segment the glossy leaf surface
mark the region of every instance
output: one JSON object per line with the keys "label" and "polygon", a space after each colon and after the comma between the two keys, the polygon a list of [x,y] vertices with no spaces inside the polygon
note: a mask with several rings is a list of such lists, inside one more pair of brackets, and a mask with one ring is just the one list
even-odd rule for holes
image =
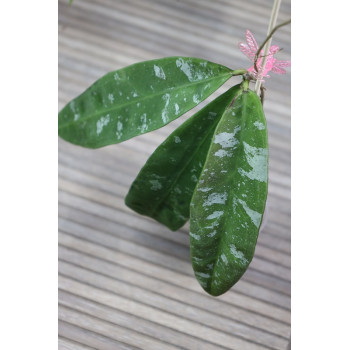
{"label": "glossy leaf surface", "polygon": [[180,57],[171,57],[138,63],[108,74],[100,79],[84,92],[64,107],[59,114],[58,124],[59,134],[63,139],[75,144],[90,148],[96,148],[125,141],[133,137],[162,127],[191,109],[220,87],[227,80],[232,76],[232,70],[221,65],[196,58]]}
{"label": "glossy leaf surface", "polygon": [[216,296],[222,294],[238,281],[246,270],[253,257],[259,230],[264,212],[267,193],[268,145],[266,123],[260,100],[253,91],[248,90],[238,94],[232,106],[228,107],[216,128],[210,149],[191,202],[190,217],[190,236],[192,264],[197,279],[203,288],[210,294]]}
{"label": "glossy leaf surface", "polygon": [[226,108],[240,89],[239,85],[233,87],[210,103],[175,130],[152,154],[133,183],[125,200],[126,205],[140,214],[149,216],[162,223],[172,230],[176,230],[183,226],[189,218],[189,208],[193,192],[204,164],[214,131]]}

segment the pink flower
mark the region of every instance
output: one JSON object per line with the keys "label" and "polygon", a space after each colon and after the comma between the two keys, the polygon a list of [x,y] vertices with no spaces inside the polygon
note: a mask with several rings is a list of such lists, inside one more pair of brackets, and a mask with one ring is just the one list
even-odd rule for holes
{"label": "pink flower", "polygon": [[[277,74],[285,74],[286,70],[282,67],[288,67],[291,65],[290,61],[284,60],[277,60],[274,56],[279,50],[279,48],[276,44],[270,47],[265,66],[263,72],[261,67],[263,51],[261,51],[257,60],[257,63],[258,73],[255,69],[254,64],[247,70],[258,80],[260,80],[264,77],[270,78],[270,76],[266,74],[271,71]],[[259,48],[255,39],[252,33],[248,29],[246,32],[246,40],[247,44],[239,43],[239,47],[242,52],[254,63],[254,59],[258,49]]]}

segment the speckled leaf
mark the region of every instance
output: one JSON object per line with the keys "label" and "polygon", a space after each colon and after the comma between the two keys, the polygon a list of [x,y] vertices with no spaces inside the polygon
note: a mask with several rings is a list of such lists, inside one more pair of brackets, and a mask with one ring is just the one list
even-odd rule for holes
{"label": "speckled leaf", "polygon": [[205,164],[191,202],[190,211],[190,239],[192,264],[197,279],[203,288],[210,294],[216,296],[225,292],[237,282],[246,270],[253,257],[259,230],[264,212],[267,193],[268,149],[266,122],[259,98],[253,91],[248,90],[238,94],[233,104],[226,110],[215,131]]}
{"label": "speckled leaf", "polygon": [[126,205],[140,214],[149,216],[162,223],[171,229],[176,230],[183,226],[189,218],[189,207],[193,192],[204,164],[215,128],[226,108],[240,89],[239,85],[233,87],[210,103],[175,130],[152,154],[133,183],[125,200]]}
{"label": "speckled leaf", "polygon": [[191,109],[220,87],[227,80],[232,76],[232,70],[223,66],[197,58],[177,57],[171,57],[138,63],[108,74],[101,78],[83,93],[64,107],[59,114],[59,135],[69,142],[90,148],[96,148],[125,141],[133,137],[162,127]]}

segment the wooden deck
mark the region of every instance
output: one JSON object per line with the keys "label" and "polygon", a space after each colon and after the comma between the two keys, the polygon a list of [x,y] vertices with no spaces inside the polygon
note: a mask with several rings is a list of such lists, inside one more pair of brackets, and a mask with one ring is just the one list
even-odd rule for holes
{"label": "wooden deck", "polygon": [[[96,150],[84,149],[59,140],[59,349],[214,349],[286,349],[290,335],[290,73],[285,76],[272,75],[267,81],[265,111],[269,129],[270,155],[269,214],[268,223],[260,235],[254,259],[245,275],[230,291],[218,298],[211,297],[202,290],[193,275],[189,254],[188,224],[177,232],[172,232],[159,224],[133,212],[125,206],[123,200],[131,183],[150,154],[189,114],[182,117],[162,129],[122,143]],[[237,44],[244,39],[245,30],[250,29],[260,43],[265,37],[273,1],[253,0],[249,1],[151,0],[74,0],[72,7],[67,5],[68,0],[59,0],[59,104],[60,108],[105,73],[139,61],[177,55],[200,57],[237,69],[249,67],[249,62],[238,50]],[[280,59],[290,59],[290,25],[278,31],[273,42],[284,49],[279,54]],[[290,17],[290,1],[283,0],[278,23]],[[220,93],[239,80],[233,79],[220,88]]]}

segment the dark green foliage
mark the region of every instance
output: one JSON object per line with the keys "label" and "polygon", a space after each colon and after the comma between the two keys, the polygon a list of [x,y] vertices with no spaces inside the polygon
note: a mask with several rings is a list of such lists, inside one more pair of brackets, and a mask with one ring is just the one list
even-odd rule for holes
{"label": "dark green foliage", "polygon": [[189,210],[191,198],[204,164],[214,131],[226,108],[240,89],[239,85],[233,87],[210,103],[175,130],[154,152],[144,166],[133,183],[125,200],[126,205],[137,212],[151,217],[167,226],[172,230],[178,230],[189,218]]}
{"label": "dark green foliage", "polygon": [[266,123],[261,103],[257,95],[251,90],[239,92],[232,106],[227,108],[216,129],[210,149],[191,202],[190,227],[191,259],[194,271],[199,282],[208,293],[216,296],[225,292],[237,282],[246,270],[253,257],[256,243],[264,211],[267,194],[268,156],[268,145]]}

